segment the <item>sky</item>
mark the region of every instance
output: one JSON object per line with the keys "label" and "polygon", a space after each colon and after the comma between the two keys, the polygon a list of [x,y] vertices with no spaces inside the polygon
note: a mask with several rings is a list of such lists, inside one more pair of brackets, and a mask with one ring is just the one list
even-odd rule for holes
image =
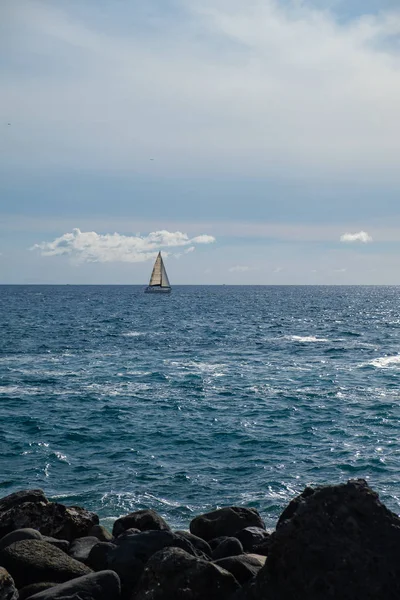
{"label": "sky", "polygon": [[162,250],[171,284],[400,284],[400,5],[396,0],[155,0],[3,0],[0,7],[0,284],[146,284],[157,252]]}

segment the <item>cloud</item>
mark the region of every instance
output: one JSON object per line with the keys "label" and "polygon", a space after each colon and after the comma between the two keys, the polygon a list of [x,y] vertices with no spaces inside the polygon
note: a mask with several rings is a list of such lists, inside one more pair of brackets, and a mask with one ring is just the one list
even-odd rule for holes
{"label": "cloud", "polygon": [[395,40],[400,30],[399,10],[358,17],[347,23],[328,10],[317,10],[304,1],[282,2],[271,0],[182,0],[173,4],[178,14],[154,10],[147,19],[137,2],[114,4],[108,21],[97,11],[79,10],[79,3],[20,0],[6,4],[7,27],[0,43],[3,57],[1,111],[14,126],[0,137],[6,165],[78,166],[86,168],[131,169],[137,172],[182,173],[184,169],[246,173],[286,172],[289,166],[298,173],[362,173],[365,179],[389,173],[398,180],[399,111],[400,101],[399,55]]}
{"label": "cloud", "polygon": [[243,265],[237,265],[228,269],[229,272],[245,272],[253,270],[256,270],[256,268]]}
{"label": "cloud", "polygon": [[[44,242],[34,245],[31,249],[40,251],[43,256],[53,256],[68,255],[80,262],[142,262],[154,258],[159,251],[164,248],[174,248],[199,243],[212,243],[216,240],[213,236],[203,235],[190,239],[187,234],[178,231],[172,232],[165,230],[152,232],[145,236],[138,235],[134,236],[122,235],[117,233],[109,234],[99,234],[93,231],[83,232],[76,227],[71,233],[66,233],[51,242]],[[163,254],[168,257],[168,250]],[[191,251],[192,246],[186,250]]]}
{"label": "cloud", "polygon": [[360,242],[364,243],[373,242],[372,238],[368,233],[364,231],[359,231],[361,232],[353,233],[345,233],[340,237],[340,241],[343,242],[347,243]]}
{"label": "cloud", "polygon": [[[188,254],[194,251],[196,247],[192,246],[190,247],[185,250],[184,249],[184,254]],[[213,236],[206,236],[211,238]],[[214,238],[211,240],[214,241]],[[207,242],[210,243],[212,242]],[[194,241],[193,239],[192,241]],[[204,241],[203,243],[205,243]]]}

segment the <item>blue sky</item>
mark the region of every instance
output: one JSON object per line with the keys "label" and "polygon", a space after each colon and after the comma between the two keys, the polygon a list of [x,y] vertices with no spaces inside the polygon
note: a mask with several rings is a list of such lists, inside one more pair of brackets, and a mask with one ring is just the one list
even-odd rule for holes
{"label": "blue sky", "polygon": [[7,0],[0,7],[0,283],[146,283],[155,254],[162,249],[172,283],[341,284],[400,284],[400,9],[394,0],[248,0],[169,0],[145,3],[134,0]]}

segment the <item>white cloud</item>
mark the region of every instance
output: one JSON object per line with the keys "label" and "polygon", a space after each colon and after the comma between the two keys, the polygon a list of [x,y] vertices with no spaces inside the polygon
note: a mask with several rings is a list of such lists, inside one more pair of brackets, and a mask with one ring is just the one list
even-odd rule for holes
{"label": "white cloud", "polygon": [[[194,251],[196,247],[192,246],[190,247],[185,250],[184,249],[184,254],[188,254]],[[211,236],[206,236],[209,237],[213,237]],[[214,237],[213,240],[211,241],[214,241]],[[194,241],[193,239],[192,241]]]}
{"label": "white cloud", "polygon": [[[14,124],[1,139],[6,164],[30,164],[126,168],[141,172],[180,172],[184,169],[266,173],[271,170],[287,173],[288,166],[302,174],[340,171],[374,178],[390,172],[398,179],[400,80],[399,76],[400,56],[393,41],[400,31],[400,11],[360,17],[345,24],[328,11],[319,11],[302,2],[279,2],[272,0],[182,0],[178,5],[179,18],[164,23],[162,13],[153,15],[149,28],[144,26],[138,35],[127,33],[124,20],[135,23],[136,3],[114,3],[112,25],[108,29],[101,20],[85,19],[72,3],[51,3],[38,0],[21,0],[7,4],[7,34],[2,41],[2,53],[10,62],[2,74],[1,112]],[[29,68],[11,69],[29,55]]]}
{"label": "white cloud", "polygon": [[256,268],[243,265],[237,265],[228,269],[229,272],[245,272],[253,270],[256,270]]}
{"label": "white cloud", "polygon": [[[216,240],[213,236],[203,235],[190,239],[186,233],[163,230],[150,233],[146,236],[129,236],[116,233],[110,234],[99,234],[93,231],[83,232],[76,227],[71,233],[66,233],[51,242],[44,242],[34,245],[31,249],[40,251],[43,256],[53,256],[68,255],[81,262],[142,262],[154,258],[160,249],[167,248],[174,248],[199,243],[212,243]],[[168,252],[164,252],[164,256],[168,256]],[[187,251],[192,251],[193,245]]]}
{"label": "white cloud", "polygon": [[343,242],[347,243],[360,242],[364,243],[373,242],[372,238],[368,233],[364,231],[359,231],[361,232],[353,233],[345,233],[340,237],[340,241]]}

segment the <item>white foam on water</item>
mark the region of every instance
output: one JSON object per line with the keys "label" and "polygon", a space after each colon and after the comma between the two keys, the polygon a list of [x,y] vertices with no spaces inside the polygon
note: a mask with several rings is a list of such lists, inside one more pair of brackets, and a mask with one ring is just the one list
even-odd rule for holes
{"label": "white foam on water", "polygon": [[145,334],[145,333],[137,331],[130,331],[132,332],[127,332],[120,334],[124,337],[137,337],[144,336]]}
{"label": "white foam on water", "polygon": [[325,338],[319,338],[315,336],[301,336],[294,335],[290,336],[286,336],[286,339],[291,339],[289,340],[301,343],[325,343],[330,341],[329,339]]}
{"label": "white foam on water", "polygon": [[370,365],[371,365],[377,368],[392,368],[400,366],[400,353],[399,355],[391,356],[380,357],[371,361],[365,364]]}

